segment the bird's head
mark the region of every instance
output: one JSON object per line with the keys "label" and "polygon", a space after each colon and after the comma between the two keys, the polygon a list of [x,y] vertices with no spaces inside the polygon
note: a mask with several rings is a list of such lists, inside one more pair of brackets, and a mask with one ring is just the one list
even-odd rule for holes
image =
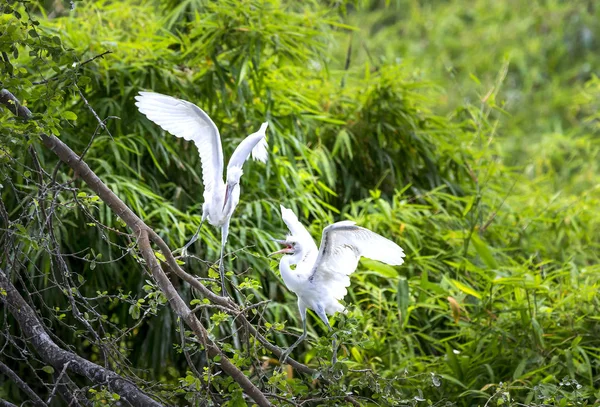
{"label": "bird's head", "polygon": [[243,171],[241,167],[233,166],[227,168],[227,185],[234,185],[239,184],[241,176],[243,175]]}
{"label": "bird's head", "polygon": [[272,253],[269,256],[280,254],[290,255],[290,263],[295,264],[302,258],[303,254],[302,247],[300,243],[291,236],[289,236],[284,240],[272,239],[277,243],[284,247],[282,249]]}
{"label": "bird's head", "polygon": [[279,254],[294,254],[296,251],[296,244],[297,242],[290,240],[283,240],[273,239],[273,241],[279,244],[284,247],[282,249],[272,253],[268,256],[271,256]]}

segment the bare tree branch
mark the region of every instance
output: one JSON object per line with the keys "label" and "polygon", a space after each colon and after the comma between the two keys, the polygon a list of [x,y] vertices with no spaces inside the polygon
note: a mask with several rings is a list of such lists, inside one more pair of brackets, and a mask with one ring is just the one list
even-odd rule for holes
{"label": "bare tree branch", "polygon": [[47,402],[49,405],[52,401],[57,390],[61,384],[62,377],[66,374],[66,370],[67,370],[70,363],[70,361],[69,360],[63,367],[60,373],[56,379],[55,384],[48,398]]}
{"label": "bare tree branch", "polygon": [[0,103],[9,109],[15,116],[27,119],[29,119],[33,116],[30,110],[26,107],[21,105],[16,97],[12,93],[5,89],[1,89],[0,92]]}
{"label": "bare tree branch", "polygon": [[70,378],[64,367],[60,373],[54,372],[55,381],[55,385],[47,402],[47,404],[51,405],[51,398],[55,390],[59,393],[64,402],[69,406],[77,407],[80,406],[92,407],[93,403],[85,397],[85,392],[80,389]]}
{"label": "bare tree branch", "polygon": [[39,407],[44,407],[48,405],[30,388],[28,384],[23,381],[17,374],[6,365],[0,361],[0,372],[7,376],[10,380],[16,384],[22,391],[26,393],[31,400],[34,406]]}
{"label": "bare tree branch", "polygon": [[17,407],[16,405],[3,399],[0,399],[0,407]]}
{"label": "bare tree branch", "polygon": [[6,291],[6,295],[0,295],[0,299],[7,307],[18,323],[27,340],[33,347],[41,358],[56,369],[61,371],[67,363],[70,371],[86,377],[95,384],[104,384],[134,406],[160,406],[162,405],[145,394],[131,382],[112,371],[104,368],[60,347],[53,342],[32,308],[28,304],[9,280],[4,271],[0,269],[0,288]]}

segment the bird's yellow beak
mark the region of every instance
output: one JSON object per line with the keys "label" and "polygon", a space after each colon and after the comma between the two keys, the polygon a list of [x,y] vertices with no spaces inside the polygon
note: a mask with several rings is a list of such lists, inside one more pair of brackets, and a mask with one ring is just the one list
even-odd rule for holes
{"label": "bird's yellow beak", "polygon": [[286,247],[278,251],[272,253],[268,255],[269,257],[274,255],[281,254],[287,254],[293,252],[293,248],[291,243],[287,241],[283,240],[281,240],[273,239],[273,240],[281,245]]}

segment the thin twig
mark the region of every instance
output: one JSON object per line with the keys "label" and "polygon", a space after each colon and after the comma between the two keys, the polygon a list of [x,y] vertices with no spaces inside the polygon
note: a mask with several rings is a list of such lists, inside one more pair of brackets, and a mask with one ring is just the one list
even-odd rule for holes
{"label": "thin twig", "polygon": [[63,367],[60,373],[56,379],[55,384],[51,393],[46,403],[46,404],[50,404],[51,403],[58,388],[62,379],[63,375],[65,375],[68,368],[71,362],[69,360]]}
{"label": "thin twig", "polygon": [[[113,52],[109,50],[107,50],[102,53],[95,56],[85,61],[78,64],[78,68],[85,65],[99,58],[103,58],[105,55],[110,54]],[[45,84],[51,81],[56,80],[60,78],[60,74],[51,78],[42,80],[40,81],[32,82],[33,85],[36,85]]]}

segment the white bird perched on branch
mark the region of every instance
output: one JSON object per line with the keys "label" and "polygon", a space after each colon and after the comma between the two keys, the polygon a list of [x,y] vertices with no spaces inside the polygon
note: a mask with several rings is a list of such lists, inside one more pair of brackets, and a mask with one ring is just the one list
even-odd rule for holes
{"label": "white bird perched on branch", "polygon": [[202,166],[202,175],[204,187],[201,223],[197,231],[189,242],[181,249],[184,254],[187,249],[197,238],[203,223],[207,219],[210,224],[221,228],[221,249],[219,266],[222,288],[222,295],[226,295],[223,261],[223,252],[227,239],[230,219],[239,201],[240,189],[239,184],[243,165],[250,155],[256,160],[266,163],[268,157],[266,135],[267,122],[263,123],[258,131],[248,136],[238,145],[230,159],[227,168],[226,182],[223,182],[223,155],[219,131],[209,116],[201,109],[192,103],[169,96],[151,92],[141,92],[135,97],[137,109],[152,121],[168,132],[175,136],[189,141],[193,141],[198,149]]}
{"label": "white bird perched on branch", "polygon": [[[393,242],[367,229],[357,226],[351,221],[341,221],[328,226],[323,231],[320,249],[318,249],[311,236],[292,211],[281,206],[282,218],[291,233],[285,240],[275,240],[286,248],[271,254],[288,254],[280,260],[280,272],[286,286],[297,295],[299,309],[303,325],[303,333],[294,344],[283,353],[280,360],[284,362],[294,348],[306,338],[306,308],[312,309],[331,331],[327,315],[345,311],[339,301],[346,295],[350,280],[349,275],[356,270],[360,257],[365,257],[383,262],[390,265],[401,265],[404,261],[404,250]],[[336,363],[336,343],[333,339],[333,363]],[[290,267],[296,265],[295,270]]]}

